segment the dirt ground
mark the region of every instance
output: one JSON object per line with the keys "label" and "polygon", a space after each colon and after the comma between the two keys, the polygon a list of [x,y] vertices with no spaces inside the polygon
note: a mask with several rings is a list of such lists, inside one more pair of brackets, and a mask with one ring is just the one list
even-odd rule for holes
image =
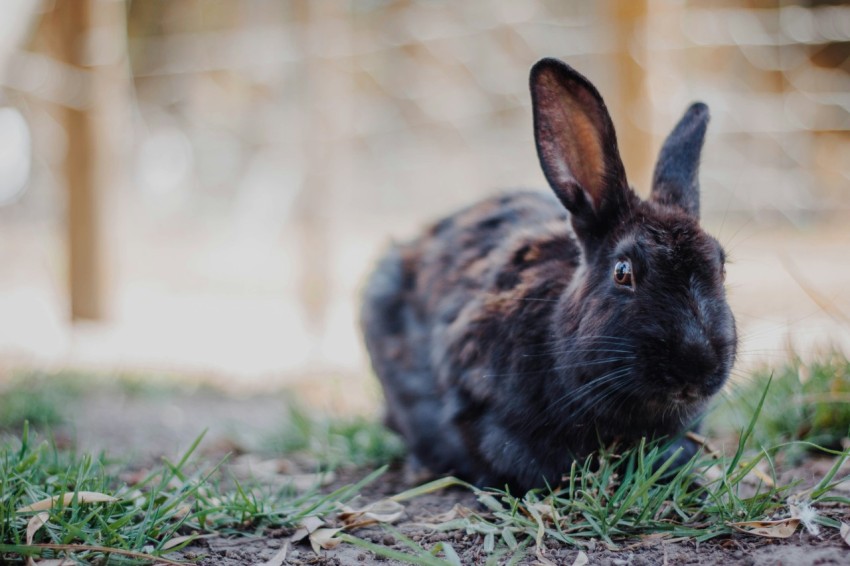
{"label": "dirt ground", "polygon": [[[104,450],[109,454],[131,462],[152,461],[163,455],[173,457],[186,449],[201,432],[208,431],[199,452],[210,459],[232,449],[251,451],[259,448],[258,440],[281,428],[287,400],[281,395],[233,399],[207,388],[175,394],[123,394],[112,391],[87,395],[74,403],[83,403],[78,410],[68,407],[73,417],[57,431],[57,440],[78,446],[82,450]],[[590,565],[634,565],[720,564],[741,565],[766,564],[801,565],[808,564],[850,564],[850,549],[834,529],[825,529],[819,538],[800,528],[791,539],[776,541],[742,535],[718,539],[700,544],[690,541],[669,543],[633,541],[615,552],[600,546],[586,551]],[[422,496],[405,502],[405,513],[395,528],[427,548],[442,540],[448,541],[459,554],[464,564],[484,564],[487,559],[480,536],[458,532],[440,533],[417,525],[451,509],[457,503],[474,508],[478,504],[469,492],[455,489]],[[289,529],[268,531],[263,537],[206,537],[184,550],[178,557],[205,566],[260,564],[273,558],[293,534]],[[336,565],[357,564],[401,564],[347,544],[316,554],[305,540],[290,545],[284,564]],[[358,504],[364,504],[410,489],[401,465],[396,465],[377,481],[364,489]],[[393,535],[379,528],[370,527],[354,531],[354,536],[402,551],[407,550]],[[828,467],[828,462],[814,460],[788,474],[804,481],[821,476]],[[550,547],[545,556],[555,564],[573,565],[578,553],[576,549]],[[365,476],[370,470],[354,469],[338,473],[335,484],[351,483]],[[539,560],[531,550],[519,564],[537,564]],[[833,515],[850,523],[850,510],[835,510]]]}
{"label": "dirt ground", "polygon": [[[765,564],[794,566],[814,564],[823,565],[850,563],[850,550],[836,531],[827,531],[821,539],[800,531],[790,539],[779,542],[742,536],[737,536],[699,544],[693,542],[655,543],[624,545],[621,551],[610,551],[599,545],[596,549],[585,551],[591,565],[621,566],[704,565],[723,564],[745,566]],[[446,540],[452,545],[465,565],[485,564],[488,557],[482,550],[482,540],[479,535],[467,535],[461,532],[435,533],[414,524],[449,510],[458,502],[474,508],[476,502],[466,491],[448,490],[443,493],[419,497],[409,503],[402,521],[395,525],[398,530],[427,548],[440,541]],[[231,566],[261,563],[272,558],[286,542],[289,531],[280,531],[265,539],[207,539],[187,550],[186,558],[204,557],[197,563],[206,566]],[[284,564],[323,565],[342,565],[355,564],[396,566],[404,563],[378,557],[368,551],[344,544],[316,555],[308,544],[296,544],[291,547]],[[407,550],[394,536],[378,528],[364,528],[353,533],[358,537],[401,551]],[[392,472],[382,477],[380,489],[365,492],[365,496],[377,499],[406,489],[400,473]],[[550,547],[545,555],[553,564],[571,566],[575,561],[579,551],[569,548]],[[518,564],[527,565],[540,563],[532,549]],[[504,565],[506,557],[497,563]]]}

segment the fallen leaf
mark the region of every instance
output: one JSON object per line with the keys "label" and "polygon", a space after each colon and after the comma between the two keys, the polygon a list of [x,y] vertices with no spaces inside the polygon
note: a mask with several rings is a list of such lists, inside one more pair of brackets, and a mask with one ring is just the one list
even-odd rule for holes
{"label": "fallen leaf", "polygon": [[82,504],[99,503],[108,503],[118,501],[117,498],[98,492],[81,491],[79,492],[73,492],[65,493],[64,496],[56,496],[44,499],[27,506],[17,509],[18,513],[24,512],[41,511],[52,509],[61,500],[63,506],[70,505],[76,497],[78,503]]}
{"label": "fallen leaf", "polygon": [[589,561],[588,557],[584,551],[579,550],[577,555],[574,561],[572,566],[583,566],[587,565]]}
{"label": "fallen leaf", "polygon": [[794,517],[785,519],[773,521],[752,521],[728,523],[728,525],[743,533],[755,535],[770,538],[788,538],[792,536],[800,523],[800,519]]}
{"label": "fallen leaf", "polygon": [[542,518],[552,520],[556,520],[555,511],[552,505],[548,503],[544,502],[537,502],[528,506],[535,510]]}
{"label": "fallen leaf", "polygon": [[466,527],[462,520],[476,514],[473,510],[460,504],[456,503],[450,510],[430,517],[423,517],[417,518],[414,524],[424,528],[437,531],[444,530],[456,530],[457,528]]}
{"label": "fallen leaf", "polygon": [[74,562],[72,559],[63,557],[58,559],[49,559],[43,560],[33,563],[36,566],[70,566],[74,564]]}
{"label": "fallen leaf", "polygon": [[768,474],[757,467],[755,467],[750,470],[751,474],[755,476],[766,486],[771,488],[775,487],[775,483],[773,479]]}
{"label": "fallen leaf", "polygon": [[323,520],[315,516],[311,516],[304,519],[300,522],[299,527],[289,539],[293,542],[299,542],[325,524]]}
{"label": "fallen leaf", "polygon": [[343,512],[339,513],[339,518],[342,522],[344,527],[350,530],[378,523],[392,523],[398,520],[404,514],[404,506],[398,502],[388,499],[384,499],[368,505],[360,509],[356,510],[345,507]]}
{"label": "fallen leaf", "polygon": [[320,549],[332,549],[339,545],[343,541],[340,539],[334,538],[336,534],[342,530],[342,528],[320,528],[310,533],[310,542],[313,549],[316,554],[319,554]]}
{"label": "fallen leaf", "polygon": [[840,528],[840,534],[846,544],[850,545],[850,525],[842,522]]}
{"label": "fallen leaf", "polygon": [[301,520],[300,525],[307,530],[309,534],[313,532],[324,525],[326,523],[320,518],[315,516],[311,516]]}
{"label": "fallen leaf", "polygon": [[459,518],[465,518],[474,514],[473,510],[460,504],[456,504],[448,511],[422,520],[430,524],[438,524],[447,522]]}
{"label": "fallen leaf", "polygon": [[[26,531],[26,544],[29,545],[33,544],[34,537],[37,531],[49,521],[49,513],[45,512],[40,512],[29,520]],[[26,562],[26,566],[35,566],[34,558],[28,555]]]}
{"label": "fallen leaf", "polygon": [[26,544],[30,546],[33,542],[35,534],[38,530],[48,522],[49,517],[49,513],[45,512],[40,512],[28,521],[26,533]]}
{"label": "fallen leaf", "polygon": [[289,547],[289,542],[286,542],[276,555],[267,561],[259,563],[254,566],[281,566],[284,562],[288,553]]}

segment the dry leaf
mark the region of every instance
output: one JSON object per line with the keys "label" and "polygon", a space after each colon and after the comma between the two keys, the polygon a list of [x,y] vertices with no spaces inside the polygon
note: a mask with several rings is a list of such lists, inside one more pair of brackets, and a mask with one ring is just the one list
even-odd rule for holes
{"label": "dry leaf", "polygon": [[332,549],[339,545],[342,541],[334,537],[343,528],[320,528],[310,533],[310,542],[313,549],[316,554],[319,554],[320,549]]}
{"label": "dry leaf", "polygon": [[555,513],[554,509],[551,504],[544,502],[538,502],[528,506],[533,508],[542,518],[551,520],[555,521]]}
{"label": "dry leaf", "polygon": [[354,529],[378,523],[392,523],[398,520],[404,514],[404,506],[398,502],[386,499],[368,505],[358,510],[356,510],[345,507],[343,512],[339,514],[339,518],[346,529]]}
{"label": "dry leaf", "polygon": [[[33,544],[34,537],[37,531],[49,521],[49,513],[45,512],[41,512],[31,518],[27,524],[26,535],[26,544],[29,545]],[[34,566],[35,562],[31,556],[28,556],[26,562],[26,566]]]}
{"label": "dry leaf", "polygon": [[325,524],[323,520],[315,516],[311,516],[304,519],[300,522],[301,527],[306,529],[310,534]]}
{"label": "dry leaf", "polygon": [[297,542],[302,540],[325,524],[323,520],[315,516],[311,516],[304,519],[300,522],[300,526],[290,538],[291,542]]}
{"label": "dry leaf", "polygon": [[584,551],[579,550],[577,555],[574,561],[572,566],[583,566],[588,565],[589,561],[588,557]]}
{"label": "dry leaf", "polygon": [[840,534],[842,538],[846,544],[850,545],[850,525],[842,522],[840,528]]}
{"label": "dry leaf", "polygon": [[279,552],[272,557],[272,558],[265,562],[256,564],[255,566],[281,566],[284,562],[288,553],[289,547],[289,542],[287,541],[279,551]]}
{"label": "dry leaf", "polygon": [[768,474],[757,467],[755,467],[750,470],[751,474],[755,476],[766,486],[771,488],[775,487],[775,483],[773,479]]}
{"label": "dry leaf", "polygon": [[800,523],[800,519],[795,517],[774,521],[748,521],[744,522],[728,523],[728,525],[743,533],[755,535],[770,538],[788,538],[792,536]]}
{"label": "dry leaf", "polygon": [[63,557],[58,559],[48,559],[39,561],[31,564],[35,566],[71,566],[75,563],[72,559]]}
{"label": "dry leaf", "polygon": [[48,522],[49,517],[49,513],[45,512],[41,512],[29,519],[26,532],[26,544],[30,546],[33,542],[35,534],[38,530]]}
{"label": "dry leaf", "polygon": [[69,505],[73,502],[75,495],[79,504],[102,503],[108,503],[118,501],[117,498],[98,492],[81,491],[74,493],[70,492],[60,496],[56,496],[44,499],[27,506],[17,509],[18,513],[24,512],[41,511],[52,509],[61,498],[63,507]]}
{"label": "dry leaf", "polygon": [[439,524],[451,521],[457,518],[465,518],[474,514],[473,510],[459,504],[456,504],[448,511],[422,520],[428,524]]}

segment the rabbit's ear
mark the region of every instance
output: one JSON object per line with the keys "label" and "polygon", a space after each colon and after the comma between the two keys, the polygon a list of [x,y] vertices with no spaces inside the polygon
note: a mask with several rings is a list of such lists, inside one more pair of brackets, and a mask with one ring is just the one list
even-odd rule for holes
{"label": "rabbit's ear", "polygon": [[700,205],[698,172],[701,152],[709,119],[708,107],[702,103],[698,102],[691,105],[663,144],[654,172],[651,196],[651,200],[665,204],[678,206],[692,216],[698,219]]}
{"label": "rabbit's ear", "polygon": [[561,61],[547,58],[536,63],[531,71],[530,82],[534,119],[534,127],[537,150],[544,174],[557,196],[574,217],[574,221],[589,222],[614,212],[625,204],[629,188],[617,145],[615,131],[605,104],[595,87],[583,76]]}

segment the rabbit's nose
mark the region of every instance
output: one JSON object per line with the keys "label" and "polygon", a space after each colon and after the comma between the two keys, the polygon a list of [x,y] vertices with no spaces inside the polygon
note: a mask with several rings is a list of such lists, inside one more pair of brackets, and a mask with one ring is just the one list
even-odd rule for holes
{"label": "rabbit's nose", "polygon": [[711,343],[702,333],[695,334],[685,333],[678,345],[676,365],[686,382],[700,382],[707,376],[716,372],[720,365],[720,357]]}

